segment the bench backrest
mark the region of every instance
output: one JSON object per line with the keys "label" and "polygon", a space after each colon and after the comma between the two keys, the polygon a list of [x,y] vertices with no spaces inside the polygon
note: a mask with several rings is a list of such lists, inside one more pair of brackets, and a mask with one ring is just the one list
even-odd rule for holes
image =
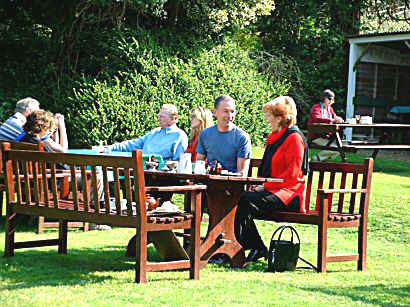
{"label": "bench backrest", "polygon": [[[9,198],[16,205],[51,207],[55,209],[67,209],[67,203],[73,205],[68,209],[86,213],[91,212],[103,215],[113,215],[142,216],[146,215],[145,198],[145,187],[143,166],[142,151],[133,152],[133,157],[123,157],[88,155],[10,150],[8,144],[3,144],[3,152],[5,159],[6,181]],[[69,199],[62,200],[59,191],[62,179],[70,177],[71,194]],[[104,209],[100,207],[98,196],[98,184],[103,184]],[[121,199],[127,199],[126,208],[121,208]],[[114,195],[115,203],[115,210],[111,204],[110,195]],[[58,165],[65,165],[65,170],[59,170]],[[15,186],[17,199],[12,192]],[[28,170],[32,166],[32,173]],[[109,182],[113,183],[110,188]],[[80,184],[82,188],[80,193]]]}
{"label": "bench backrest", "polygon": [[[363,164],[347,163],[319,162],[310,162],[310,171],[306,185],[305,200],[305,208],[306,212],[319,210],[319,194],[316,192],[320,189],[325,189],[352,190],[352,193],[337,193],[338,199],[333,200],[331,193],[329,197],[329,212],[346,213],[352,214],[357,213],[362,213],[367,210],[368,206],[373,168],[373,159],[370,158],[365,160]],[[353,191],[359,189],[367,192],[359,193]],[[310,206],[313,202],[314,206]]]}
{"label": "bench backrest", "polygon": [[44,147],[42,143],[35,144],[22,142],[12,141],[0,141],[0,178],[1,176],[2,178],[4,169],[3,168],[3,162],[4,160],[2,152],[2,144],[10,144],[10,149],[19,150],[43,151],[44,151]]}
{"label": "bench backrest", "polygon": [[[319,198],[318,189],[341,189],[345,190],[362,189],[368,191],[365,193],[360,193],[357,200],[356,192],[338,194],[339,198],[334,200],[337,202],[332,205],[333,198],[328,199],[331,206],[328,211],[342,213],[357,213],[367,211],[368,206],[373,168],[373,159],[366,159],[363,164],[324,162],[309,162],[310,168],[310,172],[308,175],[305,190],[305,209],[307,213],[319,210]],[[248,176],[252,175],[252,168],[260,167],[261,159],[251,159]],[[254,176],[256,171],[253,171]]]}

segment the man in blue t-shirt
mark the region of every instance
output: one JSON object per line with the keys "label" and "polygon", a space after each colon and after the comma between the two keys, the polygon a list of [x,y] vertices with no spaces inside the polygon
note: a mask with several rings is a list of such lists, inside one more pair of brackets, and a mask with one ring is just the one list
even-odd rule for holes
{"label": "man in blue t-shirt", "polygon": [[215,100],[213,113],[217,120],[217,124],[211,127],[204,129],[200,135],[197,150],[197,160],[205,160],[206,157],[211,164],[215,159],[222,165],[222,169],[232,172],[238,172],[243,174],[243,176],[247,176],[251,154],[251,142],[248,134],[232,123],[236,113],[235,101],[229,96],[220,96]]}

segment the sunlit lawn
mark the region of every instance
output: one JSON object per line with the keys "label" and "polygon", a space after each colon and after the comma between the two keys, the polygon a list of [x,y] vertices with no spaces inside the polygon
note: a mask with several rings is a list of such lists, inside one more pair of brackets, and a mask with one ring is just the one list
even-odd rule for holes
{"label": "sunlit lawn", "polygon": [[[309,305],[333,306],[358,305],[410,306],[410,217],[408,213],[410,206],[410,164],[377,159],[373,181],[373,191],[370,206],[368,244],[368,271],[358,273],[353,262],[328,264],[328,273],[322,274],[302,269],[288,273],[265,273],[267,264],[264,260],[241,269],[232,269],[226,266],[210,265],[201,270],[201,281],[189,281],[187,271],[148,273],[149,282],[141,286],[134,283],[134,263],[124,256],[127,242],[134,230],[116,228],[111,231],[70,232],[68,256],[58,255],[55,247],[24,250],[17,250],[14,258],[0,258],[0,306],[24,306],[92,305],[103,306],[132,305],[227,305]],[[353,232],[346,230],[330,230],[329,252],[353,252],[356,246],[356,238]],[[301,255],[315,263],[316,247],[316,227],[295,225],[301,237],[302,242]],[[58,232],[51,230],[42,235],[36,235],[33,228],[20,226],[17,236],[18,241],[36,238],[55,238]],[[268,222],[257,223],[267,245],[273,231],[278,225]],[[0,230],[2,239],[0,253],[3,253],[4,221],[3,216]],[[150,257],[157,257],[154,248],[149,246]],[[254,156],[260,156],[261,150],[254,150]],[[349,156],[361,162],[363,157]]]}

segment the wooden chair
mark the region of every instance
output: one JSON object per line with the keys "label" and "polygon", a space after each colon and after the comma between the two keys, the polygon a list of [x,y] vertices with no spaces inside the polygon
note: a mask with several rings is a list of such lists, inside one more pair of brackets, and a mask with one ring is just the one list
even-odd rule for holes
{"label": "wooden chair", "polygon": [[[326,272],[327,262],[352,261],[357,261],[357,270],[366,270],[367,248],[367,235],[368,211],[371,188],[371,181],[373,170],[373,159],[370,158],[365,160],[363,164],[342,163],[310,162],[310,172],[307,179],[305,194],[305,207],[306,213],[278,212],[274,212],[270,215],[260,219],[278,222],[298,223],[303,224],[316,225],[318,229],[317,268],[317,272]],[[327,242],[328,228],[357,228],[358,251],[356,254],[344,255],[327,255]],[[259,166],[261,162],[260,158],[251,160],[250,168]],[[252,170],[248,172],[251,174]]]}
{"label": "wooden chair", "polygon": [[[57,245],[59,253],[67,253],[67,220],[106,224],[122,227],[134,228],[137,234],[136,251],[136,282],[146,282],[146,272],[154,271],[183,269],[190,269],[190,278],[199,280],[200,258],[200,220],[201,192],[207,188],[203,185],[197,185],[162,187],[145,187],[142,151],[133,152],[133,157],[104,156],[69,154],[10,150],[4,147],[7,193],[9,200],[7,204],[6,233],[6,241],[5,256],[13,256],[15,249],[22,248]],[[188,252],[189,260],[175,260],[166,262],[152,263],[147,263],[147,232],[171,231],[175,229],[190,229],[192,242]],[[59,238],[57,239],[23,242],[14,242],[15,224],[15,213],[25,214],[60,219]],[[191,212],[180,213],[170,216],[159,216],[147,214],[145,193],[151,191],[164,191],[181,192],[185,191],[191,193]],[[97,191],[97,167],[102,167],[105,204],[101,207],[97,198],[90,199],[89,190]],[[72,198],[68,199],[61,199],[57,185],[57,179],[69,175],[71,184]],[[69,166],[70,172],[57,172],[56,164],[64,164]],[[110,173],[113,178],[113,192],[109,189]],[[82,184],[82,193],[79,192],[78,184],[80,177]],[[30,163],[34,169],[32,174],[27,171]],[[114,196],[115,204],[110,197],[111,191]],[[33,190],[26,188],[29,184],[33,186]],[[41,190],[45,196],[44,200],[41,199]],[[39,178],[43,178],[43,185],[40,184]],[[87,185],[87,180],[91,181],[91,186]],[[122,199],[122,195],[126,200],[126,205]],[[124,180],[120,180],[120,176],[124,176]],[[17,198],[13,190],[16,189]],[[80,168],[80,176],[77,175]]]}
{"label": "wooden chair", "polygon": [[[44,151],[44,147],[42,143],[35,144],[22,142],[10,141],[0,141],[0,147],[2,143],[9,143],[11,149],[16,150]],[[58,222],[45,221],[44,216],[38,216],[37,229],[36,231],[38,234],[43,233],[45,228],[56,228],[60,227]],[[89,223],[77,222],[69,222],[68,225],[69,228],[82,228],[84,232],[89,230]],[[2,197],[3,193],[1,192],[1,196],[0,200],[1,202],[0,208],[2,207],[3,201]],[[65,178],[65,184],[68,185],[68,178]],[[0,165],[0,170],[2,170],[4,166]],[[1,157],[1,146],[0,148],[0,159]],[[5,190],[5,184],[4,186],[4,192]]]}

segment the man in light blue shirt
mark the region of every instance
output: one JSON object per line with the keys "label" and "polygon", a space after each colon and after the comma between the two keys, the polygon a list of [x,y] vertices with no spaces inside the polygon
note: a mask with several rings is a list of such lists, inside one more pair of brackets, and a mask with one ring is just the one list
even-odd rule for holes
{"label": "man in light blue shirt", "polygon": [[179,160],[180,154],[184,152],[188,145],[188,137],[184,131],[177,127],[178,114],[176,106],[172,104],[164,104],[159,113],[159,119],[160,127],[154,129],[143,136],[136,139],[129,140],[111,145],[110,147],[112,151],[125,151],[130,152],[138,149],[142,149],[144,154],[160,154],[165,161],[170,160]]}

